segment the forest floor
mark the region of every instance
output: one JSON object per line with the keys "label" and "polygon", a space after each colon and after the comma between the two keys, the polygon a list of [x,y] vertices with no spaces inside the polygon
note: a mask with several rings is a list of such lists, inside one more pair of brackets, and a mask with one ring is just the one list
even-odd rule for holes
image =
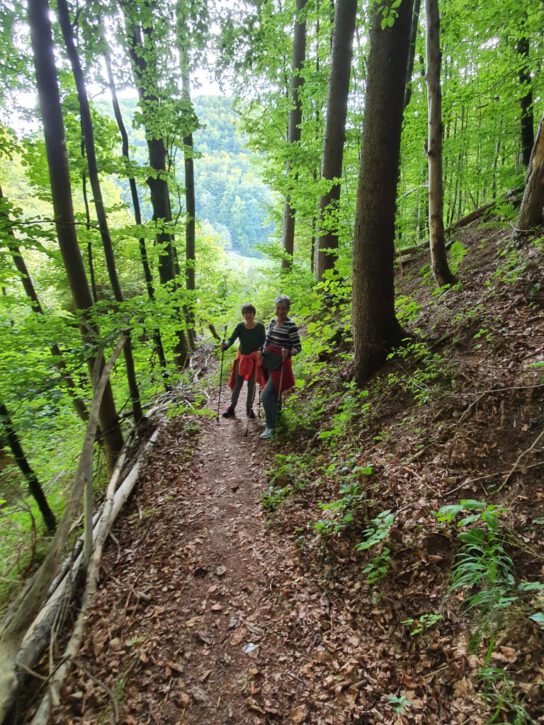
{"label": "forest floor", "polygon": [[[259,422],[251,422],[247,438],[245,417],[232,421],[182,416],[165,419],[137,491],[124,515],[117,521],[103,563],[101,586],[87,621],[85,641],[54,718],[54,723],[175,723],[190,725],[288,723],[318,724],[544,722],[544,636],[529,614],[544,607],[538,593],[521,595],[510,582],[482,580],[475,586],[500,599],[498,607],[466,609],[467,592],[447,588],[459,546],[456,526],[438,523],[435,513],[441,506],[473,498],[500,506],[500,544],[511,559],[515,580],[542,581],[544,554],[544,492],[542,488],[544,306],[542,245],[530,245],[521,251],[505,247],[508,230],[475,224],[457,235],[468,252],[459,267],[462,284],[438,296],[421,270],[425,255],[406,267],[398,283],[401,293],[417,301],[407,325],[430,343],[428,356],[416,361],[392,361],[369,389],[372,407],[340,427],[342,375],[347,362],[340,360],[304,393],[307,402],[322,397],[321,411],[270,443],[258,440]],[[397,514],[375,549],[383,558],[353,547],[386,510]],[[270,496],[268,469],[287,463]],[[323,502],[341,503],[324,514]],[[328,536],[314,526],[321,518]]]}

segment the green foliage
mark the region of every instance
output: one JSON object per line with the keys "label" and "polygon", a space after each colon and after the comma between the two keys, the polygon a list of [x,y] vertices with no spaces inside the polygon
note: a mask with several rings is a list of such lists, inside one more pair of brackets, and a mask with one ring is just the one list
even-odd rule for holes
{"label": "green foliage", "polygon": [[354,381],[350,381],[344,385],[344,394],[336,412],[331,416],[329,428],[321,428],[317,438],[333,445],[337,445],[338,439],[347,435],[355,420],[364,417],[370,410],[370,403],[365,400],[369,395],[368,390],[360,390]]}
{"label": "green foliage", "polygon": [[413,637],[423,633],[431,628],[442,619],[442,615],[434,613],[425,613],[416,618],[407,618],[400,623],[407,625],[410,630],[410,636]]}
{"label": "green foliage", "polygon": [[368,564],[363,568],[363,572],[366,576],[367,582],[372,586],[385,577],[389,569],[391,556],[391,550],[383,544],[388,540],[391,528],[397,515],[389,510],[385,510],[372,519],[369,526],[364,532],[365,536],[363,540],[356,545],[356,550],[361,551],[373,550],[372,557]]}
{"label": "green foliage", "polygon": [[401,295],[396,298],[395,305],[395,310],[398,321],[402,325],[412,325],[417,319],[421,310],[421,306],[414,300],[404,295]]}
{"label": "green foliage", "polygon": [[508,673],[503,669],[486,664],[480,671],[479,675],[483,688],[483,697],[492,710],[488,723],[496,723],[505,722],[504,717],[508,718],[507,722],[513,725],[527,725],[534,722],[520,702]]}
{"label": "green foliage", "polygon": [[494,622],[518,599],[513,590],[515,583],[514,566],[511,558],[505,549],[505,542],[499,526],[504,509],[475,500],[462,500],[460,504],[442,507],[437,515],[440,522],[450,522],[462,515],[456,526],[465,529],[458,534],[458,538],[462,545],[455,562],[450,585],[452,590],[463,589],[468,593],[467,603],[468,609],[477,609],[485,622]]}
{"label": "green foliage", "polygon": [[394,710],[398,715],[402,714],[406,710],[410,708],[412,702],[409,698],[404,695],[399,696],[390,694],[386,697],[389,703],[394,706]]}
{"label": "green foliage", "polygon": [[428,402],[438,384],[444,377],[447,371],[444,360],[439,353],[433,353],[424,342],[412,341],[407,339],[402,347],[397,348],[388,355],[388,360],[398,360],[405,372],[392,372],[388,374],[388,384],[394,386],[398,385],[401,389],[412,394],[417,403],[421,405]]}
{"label": "green foliage", "polygon": [[448,255],[450,268],[453,274],[457,276],[462,262],[468,251],[467,247],[457,240],[456,239],[450,247]]}
{"label": "green foliage", "polygon": [[308,473],[311,469],[311,461],[308,456],[293,454],[276,454],[273,467],[267,471],[269,485],[267,490],[261,499],[262,507],[273,513],[283,501],[293,493],[304,489],[308,482]]}

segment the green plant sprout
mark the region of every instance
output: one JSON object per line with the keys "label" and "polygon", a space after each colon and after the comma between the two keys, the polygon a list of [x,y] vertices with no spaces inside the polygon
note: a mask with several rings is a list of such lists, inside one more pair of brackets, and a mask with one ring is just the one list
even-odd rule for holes
{"label": "green plant sprout", "polygon": [[[369,526],[365,531],[365,538],[355,546],[357,551],[365,551],[377,547],[389,538],[390,530],[394,522],[396,515],[389,510],[385,510],[372,519]],[[373,585],[385,577],[390,566],[391,552],[389,548],[385,546],[381,550],[377,552],[363,569],[368,583]]]}
{"label": "green plant sprout", "polygon": [[410,629],[410,636],[413,637],[426,631],[433,627],[438,622],[442,619],[442,615],[434,613],[425,613],[416,618],[409,618],[402,620],[401,624],[407,625]]}

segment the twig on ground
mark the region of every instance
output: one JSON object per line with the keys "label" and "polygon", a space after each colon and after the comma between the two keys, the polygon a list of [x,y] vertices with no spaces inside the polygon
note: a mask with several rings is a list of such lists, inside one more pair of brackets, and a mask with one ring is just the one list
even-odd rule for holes
{"label": "twig on ground", "polygon": [[[513,474],[516,470],[522,458],[535,448],[535,447],[544,436],[544,428],[540,433],[535,439],[529,448],[522,452],[519,456],[514,465],[507,475],[502,483],[496,491],[497,492],[501,490],[508,482],[511,478]],[[538,465],[543,465],[544,461],[540,461]]]}
{"label": "twig on ground", "polygon": [[112,714],[112,722],[116,725],[119,721],[119,709],[117,701],[111,689],[102,681],[94,675],[80,662],[76,662],[76,665],[94,682],[100,687],[104,690],[110,699],[112,706],[113,713]]}

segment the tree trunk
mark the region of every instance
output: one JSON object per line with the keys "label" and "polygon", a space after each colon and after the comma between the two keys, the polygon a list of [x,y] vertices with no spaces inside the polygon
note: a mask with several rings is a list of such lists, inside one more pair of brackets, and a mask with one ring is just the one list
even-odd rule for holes
{"label": "tree trunk", "polygon": [[412,78],[415,60],[415,55],[420,12],[421,0],[415,0],[414,5],[411,23],[410,40],[408,58],[407,64],[406,83],[404,101],[404,109],[406,109],[410,102],[413,91],[413,87]]}
{"label": "tree trunk", "polygon": [[520,100],[520,120],[521,142],[522,159],[524,167],[527,168],[529,164],[534,143],[534,125],[532,80],[529,65],[529,38],[525,36],[519,39],[517,43],[517,52],[520,57],[521,65],[519,72],[519,85],[526,91]]}
{"label": "tree trunk", "polygon": [[425,0],[427,27],[426,41],[427,59],[428,138],[429,200],[429,218],[430,248],[433,273],[438,286],[453,283],[455,279],[448,266],[444,229],[443,212],[442,138],[443,132],[441,106],[441,96],[440,73],[441,63],[440,40],[440,23],[438,7],[438,0]]}
{"label": "tree trunk", "polygon": [[[185,235],[186,243],[185,266],[186,288],[189,292],[194,292],[196,288],[196,211],[194,165],[194,147],[192,129],[183,136],[184,152],[184,181],[186,214]],[[178,51],[180,56],[180,65],[182,85],[182,96],[187,105],[187,115],[194,113],[191,100],[190,77],[190,64],[188,43],[190,42],[190,34],[184,14],[182,4],[178,2],[176,6]],[[194,325],[195,321],[194,308],[194,295],[192,295],[190,304],[186,314],[188,325],[187,331],[190,347],[194,350]]]}
{"label": "tree trunk", "polygon": [[[62,256],[76,309],[85,313],[91,308],[93,303],[76,235],[69,167],[54,55],[48,0],[29,0],[29,19],[39,99],[44,128],[44,133],[57,235]],[[100,410],[100,424],[104,437],[109,469],[113,470],[116,459],[123,444],[122,434],[116,412],[111,386],[107,384]],[[88,319],[84,319],[81,330],[85,346],[93,348],[99,332]],[[92,372],[93,359],[88,363]]]}
{"label": "tree trunk", "polygon": [[8,411],[4,403],[0,401],[0,420],[3,425],[7,441],[11,451],[16,461],[28,484],[30,493],[34,498],[42,515],[45,524],[49,532],[54,532],[56,527],[56,522],[55,517],[49,505],[40,483],[35,473],[29,463],[25,455],[14,427]]}
{"label": "tree trunk", "polygon": [[358,385],[363,385],[383,364],[389,351],[402,340],[403,332],[395,314],[394,301],[394,244],[396,197],[407,60],[413,4],[413,0],[401,0],[393,27],[381,28],[381,9],[390,9],[392,0],[382,5],[373,4],[372,9],[361,159],[354,235],[352,324],[354,339],[354,376]]}
{"label": "tree trunk", "polygon": [[[122,115],[120,105],[118,100],[114,78],[108,53],[104,53],[104,57],[114,113],[121,137],[122,143],[122,154],[128,165],[130,160],[128,135]],[[141,259],[148,296],[151,301],[155,301],[155,290],[144,237],[139,237],[139,243],[140,259]],[[142,225],[141,207],[135,178],[130,174],[129,179],[129,185],[135,220],[138,226]],[[153,332],[154,347],[164,376],[166,373],[167,364],[160,330],[157,326]]]}
{"label": "tree trunk", "polygon": [[[295,22],[292,63],[292,72],[290,96],[291,100],[291,108],[289,114],[287,139],[289,144],[298,144],[301,137],[302,109],[302,103],[300,95],[300,89],[303,84],[302,69],[305,60],[306,50],[306,23],[304,12],[307,0],[296,0],[296,18]],[[295,223],[295,210],[291,203],[290,194],[288,193],[285,204],[283,222],[283,249],[287,256],[282,262],[282,269],[287,270],[291,268],[294,249]],[[291,166],[289,160],[286,165],[286,176],[289,177]]]}
{"label": "tree trunk", "polygon": [[330,73],[326,124],[321,176],[329,181],[331,185],[329,191],[322,196],[320,202],[320,233],[317,252],[316,279],[321,282],[325,270],[334,268],[338,246],[338,216],[341,187],[340,181],[342,174],[345,133],[352,53],[352,49],[357,7],[357,0],[336,0],[332,54]]}
{"label": "tree trunk", "polygon": [[544,116],[540,123],[536,139],[532,151],[527,171],[524,192],[517,227],[519,232],[525,232],[544,223],[543,211],[544,203]]}
{"label": "tree trunk", "polygon": [[[110,281],[115,299],[118,303],[122,303],[124,299],[116,267],[113,246],[110,234],[99,178],[94,137],[94,132],[86,88],[79,56],[75,44],[72,25],[66,0],[57,0],[58,16],[74,78],[76,84],[82,129],[89,175],[95,208]],[[131,399],[134,422],[137,426],[143,416],[134,363],[130,331],[127,329],[124,351],[127,378]]]}
{"label": "tree trunk", "polygon": [[[122,5],[127,27],[127,36],[134,77],[143,111],[150,166],[156,173],[148,177],[147,182],[149,187],[153,212],[153,220],[160,226],[155,240],[161,249],[159,260],[159,278],[162,285],[169,285],[173,290],[177,290],[176,269],[176,259],[173,234],[169,231],[160,228],[164,224],[171,224],[172,217],[168,183],[166,178],[168,154],[164,140],[151,127],[148,116],[150,107],[156,106],[158,102],[154,55],[156,51],[154,29],[151,20],[146,22],[146,27],[142,29],[132,15],[133,7],[127,0],[123,0]],[[177,342],[175,347],[176,361],[179,367],[184,367],[187,363],[189,351],[184,331],[179,327],[176,332]],[[149,43],[144,47],[144,34]],[[151,12],[151,6],[146,8]]]}

